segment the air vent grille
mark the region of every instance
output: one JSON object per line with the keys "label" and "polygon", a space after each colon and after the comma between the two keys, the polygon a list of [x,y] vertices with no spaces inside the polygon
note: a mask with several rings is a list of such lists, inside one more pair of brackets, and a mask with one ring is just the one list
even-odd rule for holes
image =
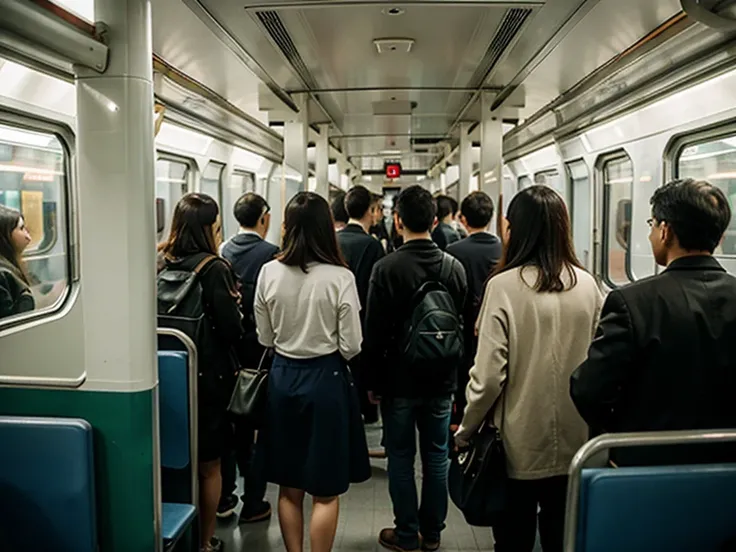
{"label": "air vent grille", "polygon": [[520,30],[532,12],[531,8],[512,8],[507,10],[499,27],[480,64],[479,64],[469,82],[469,88],[481,88],[489,73],[497,63],[514,38]]}
{"label": "air vent grille", "polygon": [[258,19],[275,44],[281,51],[285,57],[304,83],[307,88],[311,90],[317,89],[318,86],[314,78],[304,62],[278,13],[274,11],[266,10],[257,12]]}

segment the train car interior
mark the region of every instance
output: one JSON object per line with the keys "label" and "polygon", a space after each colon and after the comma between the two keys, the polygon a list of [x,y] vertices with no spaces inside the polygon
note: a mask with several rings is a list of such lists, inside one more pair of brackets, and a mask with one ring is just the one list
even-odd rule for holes
{"label": "train car interior", "polygon": [[[239,232],[232,205],[248,190],[266,197],[272,217],[267,240],[279,245],[285,204],[299,191],[310,190],[330,200],[357,183],[383,196],[384,223],[390,230],[394,195],[413,184],[460,200],[477,189],[489,194],[502,215],[516,192],[536,184],[556,189],[568,207],[577,257],[608,291],[659,273],[648,243],[649,197],[673,177],[705,179],[721,189],[736,209],[736,2],[727,0],[0,0],[0,205],[21,212],[32,239],[23,256],[34,301],[33,310],[0,319],[0,551],[9,529],[23,533],[27,550],[128,552],[196,549],[196,391],[192,348],[171,352],[158,347],[155,305],[156,245],[168,237],[176,202],[189,191],[207,193],[219,203],[224,240]],[[334,550],[380,550],[375,534],[393,522],[385,459],[373,458],[371,481],[352,487],[343,501]],[[285,550],[275,515],[271,522],[246,526],[220,520],[216,531],[228,551]],[[490,529],[469,526],[452,505],[442,543],[444,551],[494,550]],[[724,268],[736,275],[736,221],[732,221],[715,255]],[[566,550],[610,550],[581,529],[568,535]],[[691,505],[714,499],[719,487],[711,481],[687,488]],[[675,518],[659,520],[661,532],[689,522]],[[381,428],[367,428],[370,448],[379,446]],[[32,524],[17,511],[37,511]],[[661,493],[666,481],[641,492]],[[734,486],[730,471],[717,480]],[[591,520],[579,509],[578,527]],[[277,503],[276,489],[269,487],[268,500]]]}

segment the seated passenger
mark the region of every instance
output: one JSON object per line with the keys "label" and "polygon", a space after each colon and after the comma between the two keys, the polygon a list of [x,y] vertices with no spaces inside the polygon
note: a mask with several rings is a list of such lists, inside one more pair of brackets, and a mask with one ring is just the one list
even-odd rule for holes
{"label": "seated passenger", "polygon": [[360,352],[362,337],[359,314],[360,306],[354,275],[347,268],[338,247],[329,206],[325,199],[312,192],[300,192],[291,199],[285,208],[283,250],[277,259],[264,265],[258,280],[254,306],[259,340],[263,346],[276,349],[268,380],[268,404],[264,434],[266,441],[268,480],[280,486],[279,519],[287,552],[301,552],[303,548],[303,503],[305,492],[313,496],[310,536],[312,552],[329,552],[332,548],[338,521],[339,496],[347,491],[350,484],[367,480],[371,474],[358,396],[346,363]]}
{"label": "seated passenger", "polygon": [[35,303],[30,287],[30,281],[22,259],[22,253],[30,243],[32,239],[25,225],[22,215],[17,211],[0,205],[0,318],[3,318],[34,310]]}
{"label": "seated passenger", "polygon": [[[345,208],[350,218],[346,227],[341,231],[337,233],[337,239],[341,252],[347,263],[348,267],[354,275],[361,307],[360,318],[362,328],[364,324],[364,315],[371,274],[375,263],[383,257],[385,253],[379,241],[367,233],[375,220],[375,203],[369,190],[362,186],[355,186],[349,190],[345,198]],[[374,423],[378,421],[377,407],[368,400],[367,391],[363,383],[362,370],[359,360],[361,356],[357,356],[350,363],[357,380],[363,415],[365,423]]]}
{"label": "seated passenger", "polygon": [[543,552],[562,551],[568,469],[574,454],[587,440],[587,428],[572,404],[567,387],[569,376],[584,357],[593,335],[603,300],[595,279],[582,268],[574,253],[567,210],[561,197],[552,188],[533,186],[520,191],[510,203],[507,217],[503,221],[504,255],[487,284],[478,321],[478,349],[466,391],[467,407],[455,440],[460,447],[466,444],[491,412],[494,425],[499,428],[506,452],[509,481],[507,510],[493,530],[496,552],[532,552],[535,543],[539,507],[539,530]]}
{"label": "seated passenger", "polygon": [[[587,358],[572,376],[570,383],[572,398],[580,413],[595,432],[629,432],[734,428],[736,424],[736,279],[728,274],[712,254],[724,235],[732,216],[728,200],[720,189],[707,183],[688,180],[669,182],[652,195],[649,239],[656,263],[667,268],[657,275],[612,291],[606,299],[598,329]],[[611,459],[621,465],[689,463],[722,459],[721,452],[699,447],[658,447],[649,449],[620,449],[612,452]],[[733,461],[733,452],[730,448],[724,459]]]}
{"label": "seated passenger", "polygon": [[204,342],[196,343],[198,350],[198,449],[200,484],[199,509],[201,550],[209,552],[222,550],[222,542],[214,536],[217,510],[221,492],[220,459],[225,452],[230,430],[227,409],[235,381],[238,363],[233,351],[242,334],[239,294],[236,288],[235,277],[228,262],[217,256],[217,229],[219,225],[218,206],[211,197],[200,193],[190,193],[181,198],[175,208],[169,238],[159,246],[164,262],[164,270],[198,272],[201,286],[204,313],[212,323],[214,331],[204,333]]}
{"label": "seated passenger", "polygon": [[[240,226],[239,232],[221,247],[221,254],[231,264],[240,284],[244,334],[237,349],[241,367],[254,368],[258,366],[265,349],[258,341],[253,306],[257,279],[263,265],[273,259],[278,252],[278,247],[265,240],[270,224],[270,208],[266,200],[257,194],[248,192],[237,200],[233,209],[234,216]],[[250,523],[268,520],[271,515],[271,507],[264,497],[266,491],[265,468],[260,442],[254,446],[256,428],[241,419],[235,419],[234,454],[229,453],[224,456],[222,462],[223,487],[217,517],[228,517],[233,514],[239,500],[234,494],[236,487],[236,463],[244,479],[243,506],[239,518],[239,523]]]}
{"label": "seated passenger", "polygon": [[[465,272],[460,262],[440,250],[430,237],[430,230],[435,220],[435,206],[430,192],[418,186],[410,186],[399,194],[394,217],[397,229],[403,235],[404,246],[375,264],[368,296],[364,361],[373,398],[381,401],[384,442],[388,459],[389,491],[393,505],[396,527],[382,530],[378,541],[385,547],[399,552],[419,550],[421,536],[425,550],[438,550],[448,510],[447,476],[449,428],[453,394],[456,388],[456,371],[462,360],[462,329],[459,321],[467,292]],[[409,362],[400,343],[409,341],[415,309],[425,304],[417,294],[427,281],[441,282],[455,312],[442,314],[457,315],[458,322],[455,333],[440,332],[442,341],[424,349],[420,357],[427,351],[449,352],[444,345],[461,344],[451,360],[440,356],[421,362]],[[417,428],[419,436],[423,469],[421,503],[419,507],[414,474]]]}
{"label": "seated passenger", "polygon": [[331,205],[331,209],[335,231],[341,231],[347,224],[349,220],[349,216],[345,208],[345,201],[346,193],[341,191],[334,199]]}
{"label": "seated passenger", "polygon": [[431,235],[432,240],[437,244],[440,249],[444,251],[448,245],[460,240],[459,233],[452,227],[453,218],[455,211],[453,205],[453,199],[448,196],[441,195],[436,198],[436,214],[438,222]]}
{"label": "seated passenger", "polygon": [[487,280],[501,257],[502,251],[501,241],[494,235],[490,233],[488,227],[494,214],[494,205],[492,199],[483,191],[476,191],[467,196],[462,202],[460,218],[462,225],[467,229],[468,237],[448,246],[446,251],[461,262],[465,270],[468,282],[468,292],[463,313],[465,340],[465,360],[458,374],[458,387],[453,414],[453,422],[458,425],[462,418],[465,406],[465,391],[468,381],[468,371],[472,367],[477,349],[477,337],[475,333],[475,326]]}

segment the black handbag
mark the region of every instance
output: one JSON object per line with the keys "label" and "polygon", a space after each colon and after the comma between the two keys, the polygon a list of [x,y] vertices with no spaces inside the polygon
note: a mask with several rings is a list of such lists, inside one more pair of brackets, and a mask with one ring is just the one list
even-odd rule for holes
{"label": "black handbag", "polygon": [[246,418],[248,422],[258,427],[263,421],[267,402],[268,371],[273,355],[272,351],[266,350],[263,354],[257,369],[241,369],[238,374],[228,408],[229,412],[237,417]]}
{"label": "black handbag", "polygon": [[449,493],[452,501],[460,509],[469,525],[480,527],[490,527],[498,523],[507,507],[507,474],[506,457],[500,433],[487,419],[481,426],[477,433],[471,438],[469,446],[455,453],[451,459],[448,480]]}

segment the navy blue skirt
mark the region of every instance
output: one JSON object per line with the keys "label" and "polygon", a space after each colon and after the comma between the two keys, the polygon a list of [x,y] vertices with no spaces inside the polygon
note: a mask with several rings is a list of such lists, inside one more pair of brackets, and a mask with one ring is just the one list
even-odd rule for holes
{"label": "navy blue skirt", "polygon": [[279,485],[303,490],[313,496],[326,497],[341,495],[347,491],[350,484],[366,481],[371,475],[366,439],[360,412],[359,398],[352,376],[340,355],[336,353],[328,356],[300,360],[292,359],[276,354],[269,373],[268,404],[264,435],[266,449],[268,481]]}

